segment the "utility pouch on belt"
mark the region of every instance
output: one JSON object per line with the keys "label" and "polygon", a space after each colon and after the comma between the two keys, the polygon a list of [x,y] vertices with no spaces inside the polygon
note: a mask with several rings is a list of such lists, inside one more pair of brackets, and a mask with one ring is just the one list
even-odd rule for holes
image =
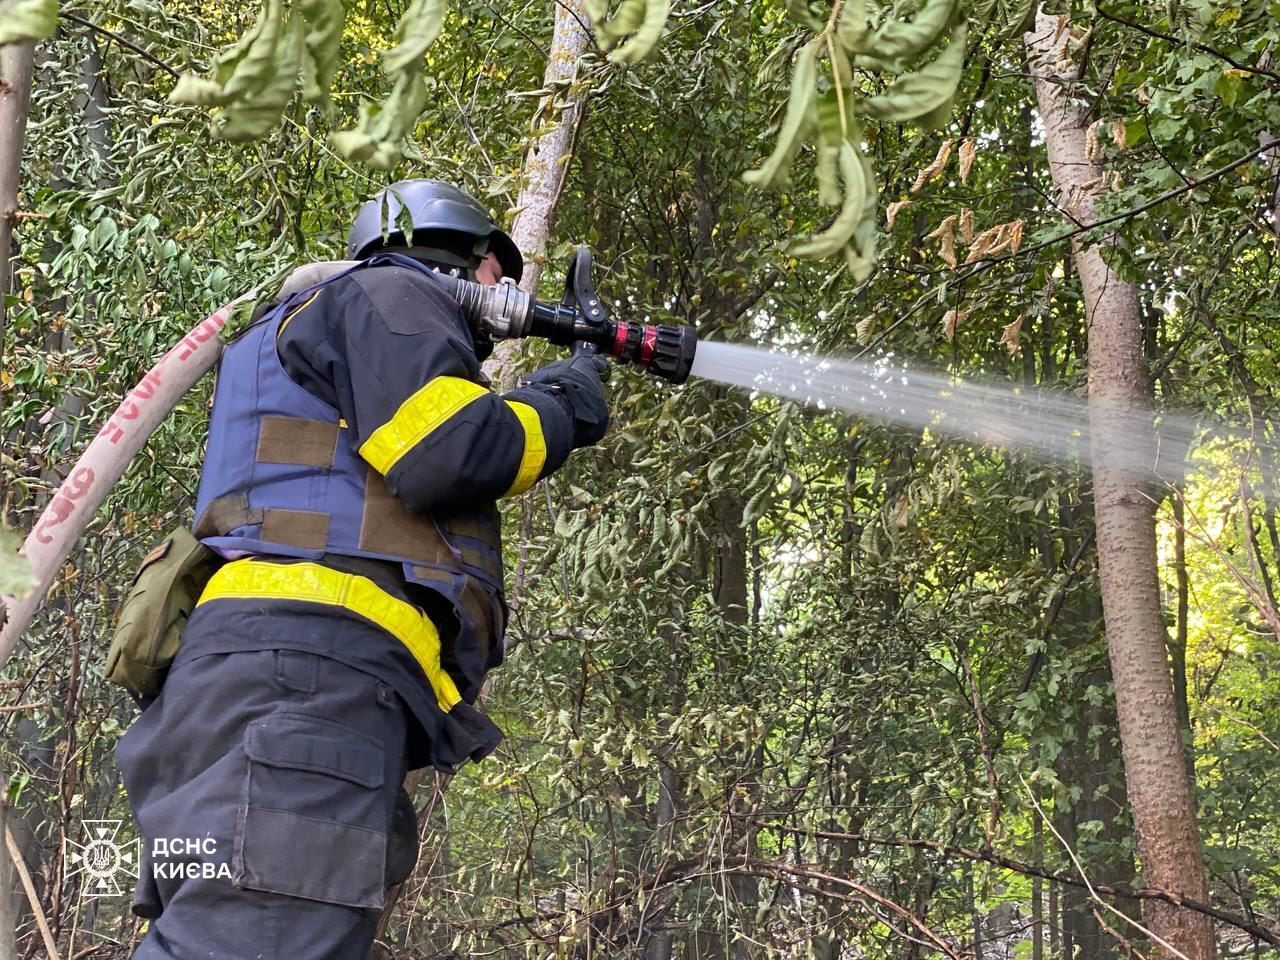
{"label": "utility pouch on belt", "polygon": [[107,655],[105,678],[124,687],[137,696],[151,696],[159,693],[166,673],[178,651],[186,623],[209,579],[224,561],[213,551],[201,543],[185,528],[176,528],[144,559],[131,591],[125,601]]}

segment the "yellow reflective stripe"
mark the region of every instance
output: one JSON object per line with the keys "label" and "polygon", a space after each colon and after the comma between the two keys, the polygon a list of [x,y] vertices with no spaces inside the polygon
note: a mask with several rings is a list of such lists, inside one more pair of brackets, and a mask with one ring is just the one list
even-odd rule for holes
{"label": "yellow reflective stripe", "polygon": [[433,623],[418,609],[384,591],[368,578],[345,573],[313,563],[277,564],[244,559],[225,564],[211,578],[196,606],[218,599],[267,599],[296,600],[343,607],[364,617],[394,636],[407,647],[426,675],[441,709],[447,713],[462,699],[455,684],[441,666],[439,635]]}
{"label": "yellow reflective stripe", "polygon": [[283,333],[289,322],[318,297],[320,291],[318,289],[310,298],[289,313],[281,323],[277,330],[277,338]]}
{"label": "yellow reflective stripe", "polygon": [[390,420],[375,430],[360,448],[359,454],[380,473],[385,476],[404,455],[443,423],[470,403],[488,394],[488,390],[480,385],[460,378],[441,376],[432,380],[405,401]]}
{"label": "yellow reflective stripe", "polygon": [[547,449],[539,415],[536,409],[530,405],[515,401],[505,401],[519,420],[523,428],[524,442],[522,457],[516,479],[503,496],[513,496],[524,492],[538,480],[546,461]]}

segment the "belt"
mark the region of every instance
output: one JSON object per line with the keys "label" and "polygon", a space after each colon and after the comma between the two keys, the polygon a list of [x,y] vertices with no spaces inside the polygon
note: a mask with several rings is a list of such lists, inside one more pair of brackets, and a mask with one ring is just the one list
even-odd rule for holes
{"label": "belt", "polygon": [[308,562],[281,564],[242,558],[225,564],[212,576],[196,606],[218,599],[271,599],[300,601],[341,607],[362,617],[394,636],[407,648],[424,672],[442,711],[448,713],[461,699],[455,684],[441,666],[441,646],[437,629],[421,610],[383,590],[370,579]]}

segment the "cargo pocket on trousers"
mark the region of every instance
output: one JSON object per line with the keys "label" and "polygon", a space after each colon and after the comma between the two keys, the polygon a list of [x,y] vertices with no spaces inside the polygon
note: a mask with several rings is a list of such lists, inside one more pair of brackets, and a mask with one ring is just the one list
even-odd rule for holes
{"label": "cargo pocket on trousers", "polygon": [[297,714],[278,714],[253,723],[245,736],[248,764],[246,801],[239,811],[232,868],[233,881],[238,887],[358,908],[379,908],[383,904],[387,849],[387,803],[384,797],[384,753],[379,743],[341,724]]}

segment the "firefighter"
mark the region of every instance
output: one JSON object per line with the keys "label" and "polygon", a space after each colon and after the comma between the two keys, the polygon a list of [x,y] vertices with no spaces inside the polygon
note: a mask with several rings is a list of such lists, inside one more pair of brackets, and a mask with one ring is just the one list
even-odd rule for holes
{"label": "firefighter", "polygon": [[350,233],[347,257],[360,263],[275,305],[226,348],[221,360],[196,510],[195,534],[225,560],[202,591],[162,690],[118,744],[120,766],[146,850],[134,910],[152,921],[135,958],[190,960],[364,960],[387,889],[411,872],[418,848],[413,809],[400,785],[407,771],[427,765],[445,772],[494,750],[501,733],[474,705],[485,674],[501,662],[506,615],[497,501],[523,492],[562,465],[574,449],[599,442],[608,426],[603,359],[587,355],[551,363],[502,396],[490,391],[479,366],[493,346],[426,273],[441,268],[487,283],[521,278],[522,255],[481,204],[454,186],[429,179],[397,183],[361,207]]}

